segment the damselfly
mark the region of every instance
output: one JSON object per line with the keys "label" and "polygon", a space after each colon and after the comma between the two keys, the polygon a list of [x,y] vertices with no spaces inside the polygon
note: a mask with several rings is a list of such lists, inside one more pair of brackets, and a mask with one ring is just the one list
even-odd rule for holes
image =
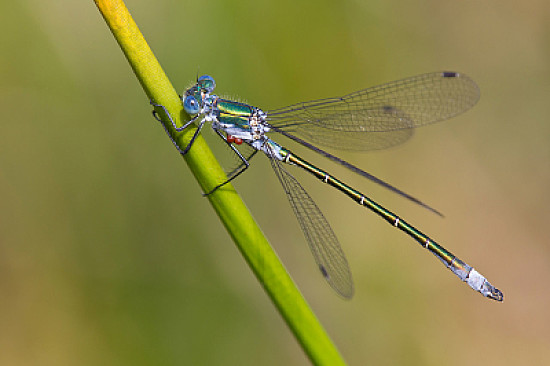
{"label": "damselfly", "polygon": [[479,88],[467,75],[454,72],[436,72],[417,76],[358,91],[345,96],[300,103],[268,112],[243,103],[221,98],[214,94],[215,80],[207,75],[199,77],[194,85],[187,90],[182,98],[184,108],[193,118],[182,126],[178,127],[166,109],[161,105],[151,102],[166,114],[176,131],[181,131],[198,119],[198,128],[187,146],[182,149],[172,140],[182,155],[187,153],[204,125],[209,122],[216,133],[232,150],[240,161],[239,166],[228,174],[228,179],[215,187],[211,193],[238,176],[248,168],[250,159],[260,150],[268,157],[298,220],[321,273],[333,289],[343,297],[350,298],[354,291],[352,278],[348,263],[337,238],[321,211],[297,180],[283,167],[283,163],[300,167],[325,183],[339,190],[361,205],[366,207],[414,239],[436,256],[450,270],[473,289],[492,299],[503,301],[503,293],[493,286],[479,273],[426,235],[368,197],[330,174],[301,158],[268,137],[267,132],[276,132],[413,201],[439,214],[436,210],[389,184],[314,145],[316,144],[339,149],[362,151],[385,148],[401,143],[411,136],[414,128],[453,117],[471,108],[479,98]]}

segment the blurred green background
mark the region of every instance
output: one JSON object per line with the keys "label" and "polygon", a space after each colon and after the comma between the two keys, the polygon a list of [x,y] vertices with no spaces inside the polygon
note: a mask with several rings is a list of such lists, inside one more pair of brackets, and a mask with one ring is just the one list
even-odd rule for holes
{"label": "blurred green background", "polygon": [[[450,69],[466,73],[479,83],[483,95],[475,109],[453,120],[418,130],[412,141],[381,153],[339,155],[443,211],[443,219],[296,147],[297,152],[327,168],[420,228],[481,272],[506,295],[504,303],[491,302],[469,289],[408,237],[338,193],[293,169],[324,211],[348,255],[357,288],[353,301],[342,301],[320,277],[298,225],[266,158],[258,157],[254,165],[235,185],[347,361],[354,365],[462,365],[465,361],[475,365],[541,365],[550,363],[549,221],[550,215],[550,3],[546,1],[307,1],[127,1],[129,9],[172,81],[180,93],[198,74],[208,73],[217,79],[217,93],[270,109],[305,100],[328,97],[426,72]],[[151,116],[149,102],[92,1],[3,1],[0,5],[0,85],[2,116],[0,131],[0,365],[307,365],[308,361],[243,260],[161,127]],[[213,145],[218,155],[226,152],[220,145]]]}

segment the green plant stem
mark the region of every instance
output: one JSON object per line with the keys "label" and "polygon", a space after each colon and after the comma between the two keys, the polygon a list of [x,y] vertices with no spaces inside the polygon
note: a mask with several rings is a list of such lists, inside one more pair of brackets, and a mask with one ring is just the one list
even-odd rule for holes
{"label": "green plant stem", "polygon": [[[313,363],[317,365],[343,365],[345,362],[308,305],[235,190],[228,184],[207,197],[218,216],[254,273]],[[177,93],[166,76],[124,4],[122,0],[94,0],[97,6],[125,55],[149,99],[165,106],[180,126],[183,120],[190,120],[183,110]],[[199,136],[190,150],[184,158],[203,191],[207,192],[225,179],[225,175],[203,138]],[[194,124],[181,133],[176,132],[169,121],[163,121],[164,125],[179,146],[186,146],[196,128]]]}

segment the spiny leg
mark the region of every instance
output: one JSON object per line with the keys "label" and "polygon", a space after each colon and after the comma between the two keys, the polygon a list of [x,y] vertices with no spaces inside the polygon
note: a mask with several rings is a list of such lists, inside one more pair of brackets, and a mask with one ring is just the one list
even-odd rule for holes
{"label": "spiny leg", "polygon": [[[198,118],[198,115],[194,117],[189,121],[185,123],[182,127],[177,127],[177,126],[171,115],[166,108],[166,107],[161,104],[158,104],[151,100],[150,103],[153,106],[162,108],[164,112],[167,116],[172,125],[176,131],[180,132],[184,130],[186,128]],[[155,119],[162,123],[162,121],[155,110],[152,111],[152,112]]]}
{"label": "spiny leg", "polygon": [[[207,193],[203,194],[203,196],[207,196],[211,194],[220,188],[234,179],[245,171],[250,165],[247,159],[242,155],[238,149],[237,149],[229,142],[227,140],[219,130],[214,128],[214,130],[221,139],[226,143],[242,162],[244,164],[236,170],[228,179],[215,187]],[[256,154],[257,150],[255,150],[253,154],[249,158],[249,159]]]}
{"label": "spiny leg", "polygon": [[[198,127],[190,141],[187,145],[183,150],[180,147],[176,142],[160,118],[155,109],[152,112],[154,118],[161,123],[172,142],[182,156],[186,154],[189,150],[200,132],[206,121],[202,119],[199,124]],[[187,122],[181,127],[177,127],[173,119],[170,114],[164,106],[151,101],[150,102],[151,105],[162,108],[175,130],[179,132],[184,130],[186,128],[197,119],[200,115],[194,116],[191,120]]]}

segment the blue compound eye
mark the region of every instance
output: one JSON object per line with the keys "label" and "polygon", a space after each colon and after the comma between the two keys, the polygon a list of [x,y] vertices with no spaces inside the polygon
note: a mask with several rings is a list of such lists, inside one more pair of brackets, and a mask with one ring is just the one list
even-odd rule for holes
{"label": "blue compound eye", "polygon": [[211,93],[215,88],[216,85],[214,80],[211,76],[207,75],[202,75],[204,76],[199,77],[197,83],[201,89],[204,89],[207,93]]}
{"label": "blue compound eye", "polygon": [[200,106],[197,100],[194,96],[190,95],[189,95],[185,97],[183,104],[185,111],[189,114],[198,114],[200,109]]}

